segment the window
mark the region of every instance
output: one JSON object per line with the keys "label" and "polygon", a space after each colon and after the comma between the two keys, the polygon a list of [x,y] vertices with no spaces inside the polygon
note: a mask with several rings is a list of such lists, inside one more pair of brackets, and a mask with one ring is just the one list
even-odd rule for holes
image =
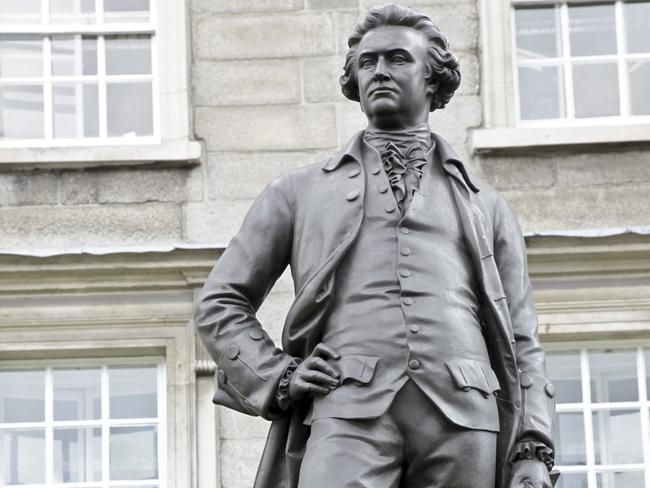
{"label": "window", "polygon": [[568,121],[617,117],[635,117],[650,116],[650,99],[647,95],[647,88],[650,84],[650,1],[623,1],[566,3],[530,6],[517,4],[514,9],[515,78],[518,97],[518,120],[523,123],[531,121],[564,119]]}
{"label": "window", "polygon": [[164,488],[163,474],[165,391],[164,365],[161,360],[123,360],[104,361],[49,362],[46,367],[34,363],[20,366],[7,362],[0,367],[0,485],[9,487],[27,484],[36,488],[62,486],[111,488],[115,486],[125,487]]}
{"label": "window", "polygon": [[563,488],[642,488],[646,486],[644,479],[650,475],[650,436],[648,387],[650,383],[650,348],[637,348],[605,349],[596,348],[578,351],[563,351],[549,352],[547,358],[548,373],[556,388],[557,394],[556,435],[556,463],[562,474],[558,487]]}

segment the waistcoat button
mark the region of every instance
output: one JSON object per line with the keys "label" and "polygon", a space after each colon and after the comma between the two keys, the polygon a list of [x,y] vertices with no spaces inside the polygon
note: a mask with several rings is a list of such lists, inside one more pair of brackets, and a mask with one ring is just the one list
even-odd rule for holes
{"label": "waistcoat button", "polygon": [[400,251],[403,256],[407,256],[411,255],[412,252],[410,248],[409,247],[405,247],[400,250],[402,251]]}
{"label": "waistcoat button", "polygon": [[417,324],[413,324],[411,325],[410,325],[409,329],[411,333],[415,334],[419,333],[421,329],[420,328]]}
{"label": "waistcoat button", "polygon": [[409,277],[411,275],[410,271],[409,271],[405,269],[400,269],[399,272],[400,276],[405,277]]}
{"label": "waistcoat button", "polygon": [[406,297],[402,298],[403,305],[411,306],[414,302],[414,300],[410,297]]}
{"label": "waistcoat button", "polygon": [[410,232],[410,231],[407,227],[401,226],[400,225],[399,229],[402,234],[409,234]]}
{"label": "waistcoat button", "polygon": [[387,213],[391,213],[395,211],[396,207],[394,206],[396,205],[390,204],[385,208],[385,210]]}
{"label": "waistcoat button", "polygon": [[350,192],[346,195],[346,199],[349,201],[353,201],[357,199],[359,197],[360,193],[358,190],[355,190]]}
{"label": "waistcoat button", "polygon": [[379,188],[379,192],[382,193],[382,194],[387,192],[388,190],[388,186],[386,185],[381,185]]}
{"label": "waistcoat button", "polygon": [[372,170],[372,174],[375,175],[379,174],[380,172],[381,171],[379,167],[374,167]]}
{"label": "waistcoat button", "polygon": [[410,369],[415,370],[419,369],[420,365],[420,363],[418,360],[414,359],[409,361],[408,365]]}
{"label": "waistcoat button", "polygon": [[353,178],[359,175],[360,174],[360,170],[358,169],[352,169],[354,170],[349,171],[347,175],[349,178]]}

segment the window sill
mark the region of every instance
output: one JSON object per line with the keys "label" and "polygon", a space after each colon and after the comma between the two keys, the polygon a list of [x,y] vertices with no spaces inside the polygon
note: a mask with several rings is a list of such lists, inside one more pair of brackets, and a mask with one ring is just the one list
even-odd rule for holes
{"label": "window sill", "polygon": [[71,169],[109,166],[142,165],[158,164],[168,166],[178,166],[193,165],[199,162],[201,154],[201,144],[197,141],[177,141],[164,142],[156,144],[101,146],[35,147],[27,148],[0,148],[0,170],[11,169]]}
{"label": "window sill", "polygon": [[534,128],[529,127],[478,129],[473,131],[471,136],[472,153],[477,154],[506,153],[521,153],[531,149],[541,150],[572,149],[581,149],[585,146],[602,145],[637,145],[650,144],[650,122],[646,124],[569,127]]}

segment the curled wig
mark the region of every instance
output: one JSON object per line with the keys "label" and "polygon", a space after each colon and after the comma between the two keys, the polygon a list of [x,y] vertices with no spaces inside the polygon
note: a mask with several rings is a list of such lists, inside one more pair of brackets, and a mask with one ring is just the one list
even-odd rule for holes
{"label": "curled wig", "polygon": [[348,40],[349,49],[347,53],[344,68],[344,72],[339,81],[343,93],[348,99],[359,102],[359,88],[357,82],[357,73],[356,58],[358,45],[365,34],[372,29],[383,26],[403,26],[413,28],[423,33],[428,41],[428,67],[431,74],[427,81],[435,87],[431,102],[430,111],[445,107],[460,84],[461,78],[458,59],[449,49],[448,41],[429,17],[402,5],[392,3],[371,9],[364,20],[357,24]]}

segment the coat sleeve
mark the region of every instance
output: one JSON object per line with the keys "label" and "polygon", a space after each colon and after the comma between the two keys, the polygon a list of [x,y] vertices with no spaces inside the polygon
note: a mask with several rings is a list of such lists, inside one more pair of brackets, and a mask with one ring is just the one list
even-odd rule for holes
{"label": "coat sleeve", "polygon": [[531,445],[543,445],[546,449],[546,456],[551,455],[554,448],[552,432],[555,406],[553,386],[547,378],[545,364],[545,354],[538,337],[538,327],[530,280],[528,275],[525,242],[518,222],[513,212],[505,201],[499,197],[494,215],[494,249],[495,259],[505,292],[515,340],[515,348],[521,389],[522,415],[516,438],[515,451],[522,455],[521,451]]}
{"label": "coat sleeve", "polygon": [[205,347],[217,365],[218,391],[214,401],[253,415],[258,415],[268,419],[276,418],[282,415],[274,403],[277,386],[285,369],[294,359],[277,348],[256,317],[256,313],[266,296],[289,262],[292,244],[293,212],[289,182],[287,177],[282,177],[269,184],[256,200],[247,214],[240,229],[216,264],[199,294],[194,313],[194,324]]}

